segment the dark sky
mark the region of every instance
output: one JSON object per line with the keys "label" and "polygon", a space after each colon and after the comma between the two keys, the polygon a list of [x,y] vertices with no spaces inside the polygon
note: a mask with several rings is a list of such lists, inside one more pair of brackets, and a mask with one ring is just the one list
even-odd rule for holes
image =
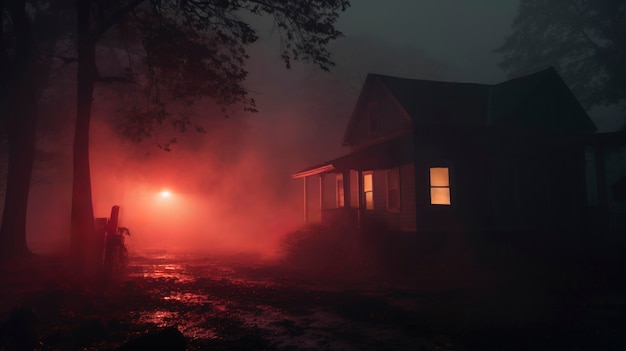
{"label": "dark sky", "polygon": [[337,65],[328,74],[310,65],[296,63],[291,70],[285,70],[279,58],[278,39],[272,33],[270,24],[260,31],[261,40],[251,50],[249,86],[259,106],[260,113],[251,117],[250,122],[261,139],[273,134],[271,140],[290,162],[293,171],[347,152],[340,147],[341,137],[363,82],[368,73],[385,74],[409,78],[472,82],[492,84],[506,80],[506,73],[496,66],[501,56],[492,51],[502,43],[517,10],[518,0],[455,1],[451,0],[399,1],[355,0],[350,8],[340,18],[337,25],[345,36],[330,45]]}
{"label": "dark sky", "polygon": [[[285,98],[303,89],[325,91],[327,96],[316,97],[317,107],[328,104],[328,95],[338,95],[343,97],[342,102],[334,101],[336,117],[332,120],[338,123],[329,134],[330,126],[324,129],[323,137],[325,142],[338,139],[343,129],[362,83],[367,73],[387,74],[409,78],[496,84],[506,80],[508,74],[497,66],[503,55],[494,52],[504,41],[506,36],[511,32],[511,25],[517,13],[519,0],[483,0],[479,1],[459,0],[393,0],[389,1],[365,0],[354,0],[351,7],[339,18],[338,27],[346,36],[331,45],[337,65],[329,77],[305,65],[295,65],[291,72],[282,69],[276,44],[266,45],[277,38],[264,39],[264,31],[259,31],[262,38],[252,56],[250,82],[251,90],[260,94],[256,97],[261,108],[260,116],[266,118],[275,117],[274,110],[279,104],[283,111],[288,107]],[[593,109],[590,114],[600,131],[614,130],[620,126],[619,110],[614,109]],[[318,121],[327,117],[313,114],[308,107],[305,111],[291,111],[301,122],[303,113]],[[301,95],[293,98],[311,103],[314,97]],[[326,86],[319,87],[319,80],[326,81]],[[327,105],[326,111],[333,108]],[[344,89],[340,94],[335,91]]]}
{"label": "dark sky", "polygon": [[500,57],[492,51],[503,42],[505,36],[510,30],[510,25],[517,11],[518,0],[483,0],[479,1],[459,0],[424,0],[420,1],[406,0],[379,1],[373,0],[355,0],[350,8],[340,20],[339,27],[348,36],[367,34],[375,38],[393,45],[410,47],[423,50],[427,55],[447,62],[452,68],[447,80],[462,81],[470,81],[480,83],[497,83],[505,78],[505,73],[495,66]]}

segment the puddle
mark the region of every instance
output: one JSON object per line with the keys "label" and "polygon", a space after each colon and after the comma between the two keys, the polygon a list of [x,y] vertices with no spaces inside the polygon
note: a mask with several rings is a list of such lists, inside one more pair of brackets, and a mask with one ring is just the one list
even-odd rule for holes
{"label": "puddle", "polygon": [[219,337],[215,331],[215,330],[201,326],[193,325],[187,326],[179,326],[179,328],[184,335],[190,338],[195,339],[216,339]]}
{"label": "puddle", "polygon": [[157,311],[145,311],[139,312],[138,322],[143,323],[149,323],[154,324],[159,327],[164,327],[172,325],[176,322],[178,316],[177,312],[159,310]]}
{"label": "puddle", "polygon": [[166,263],[168,264],[155,264],[131,265],[129,268],[129,277],[137,277],[155,279],[175,280],[181,283],[192,282],[196,280],[191,273],[187,272],[184,266],[179,264]]}
{"label": "puddle", "polygon": [[209,302],[208,296],[207,295],[191,293],[186,291],[185,293],[172,291],[168,296],[163,297],[164,300],[177,301],[187,304],[195,304],[200,305]]}

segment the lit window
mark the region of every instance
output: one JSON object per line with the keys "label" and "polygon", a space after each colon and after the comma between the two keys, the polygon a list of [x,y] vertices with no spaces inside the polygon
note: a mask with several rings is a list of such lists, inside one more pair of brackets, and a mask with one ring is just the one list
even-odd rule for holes
{"label": "lit window", "polygon": [[387,210],[399,210],[400,206],[399,176],[398,168],[394,168],[387,170]]}
{"label": "lit window", "polygon": [[336,197],[337,195],[336,203],[337,207],[344,207],[344,192],[343,175],[341,174],[337,174],[336,179]]}
{"label": "lit window", "polygon": [[363,173],[363,192],[365,205],[365,209],[369,210],[373,210],[374,208],[373,195],[373,173],[371,172],[366,172],[368,173]]}
{"label": "lit window", "polygon": [[430,190],[431,204],[440,205],[451,205],[450,195],[449,169],[445,167],[435,167],[430,169]]}

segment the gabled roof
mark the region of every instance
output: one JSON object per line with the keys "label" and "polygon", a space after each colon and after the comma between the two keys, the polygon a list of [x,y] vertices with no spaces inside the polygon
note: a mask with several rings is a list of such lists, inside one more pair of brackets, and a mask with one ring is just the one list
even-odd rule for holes
{"label": "gabled roof", "polygon": [[[343,137],[343,145],[351,145],[351,135],[357,123],[360,105],[367,103],[368,91],[374,86],[379,85],[388,90],[410,117],[414,127],[428,125],[492,127],[501,126],[516,128],[547,129],[556,132],[590,133],[596,130],[595,126],[559,75],[552,67],[530,75],[510,80],[494,85],[437,81],[401,78],[368,73],[362,90]],[[551,113],[545,112],[547,108]]]}

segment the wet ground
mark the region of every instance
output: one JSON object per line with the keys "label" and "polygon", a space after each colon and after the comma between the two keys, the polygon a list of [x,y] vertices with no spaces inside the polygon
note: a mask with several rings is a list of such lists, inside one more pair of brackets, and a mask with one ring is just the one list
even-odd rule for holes
{"label": "wet ground", "polygon": [[[23,283],[29,271],[15,277],[5,267],[0,308],[3,321],[0,347],[9,348],[31,340],[36,350],[112,350],[135,338],[161,328],[174,327],[184,334],[188,350],[621,350],[624,344],[624,304],[611,304],[606,298],[590,307],[573,309],[550,309],[550,313],[532,315],[532,319],[522,318],[517,307],[516,318],[502,318],[515,309],[515,299],[497,300],[497,295],[471,294],[455,291],[426,291],[401,280],[369,279],[332,279],[262,262],[246,256],[206,257],[154,253],[149,255],[131,257],[127,278],[106,286],[79,288],[61,279],[49,277],[29,284]],[[54,271],[54,263],[46,262],[47,269]]]}

